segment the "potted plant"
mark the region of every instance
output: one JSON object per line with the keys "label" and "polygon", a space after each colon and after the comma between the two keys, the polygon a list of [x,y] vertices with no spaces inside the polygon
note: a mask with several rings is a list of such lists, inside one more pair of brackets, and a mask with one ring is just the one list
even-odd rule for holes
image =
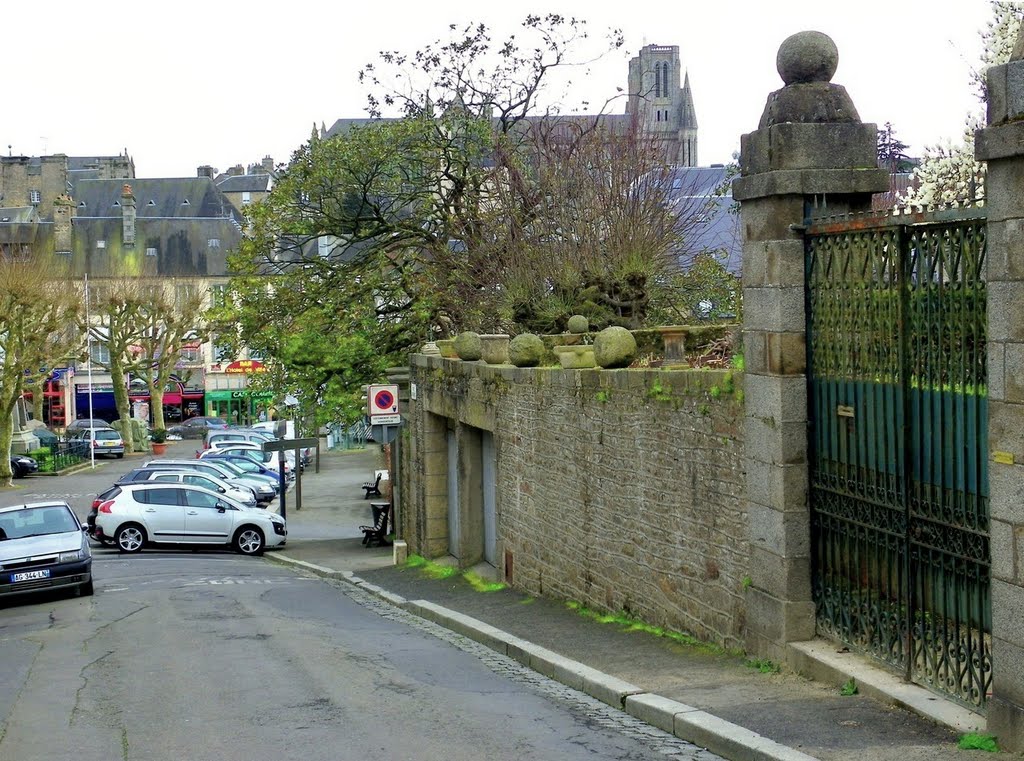
{"label": "potted plant", "polygon": [[165,454],[167,444],[166,446],[167,431],[164,429],[153,429],[150,434],[152,454],[157,455]]}

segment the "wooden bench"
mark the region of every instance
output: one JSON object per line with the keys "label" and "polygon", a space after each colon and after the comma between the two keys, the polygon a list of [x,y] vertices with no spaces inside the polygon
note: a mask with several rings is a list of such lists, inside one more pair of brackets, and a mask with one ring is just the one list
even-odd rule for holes
{"label": "wooden bench", "polygon": [[362,525],[358,528],[364,533],[362,544],[371,547],[374,541],[380,546],[385,546],[391,543],[387,541],[389,515],[391,506],[389,502],[370,502],[373,518],[373,526]]}
{"label": "wooden bench", "polygon": [[374,481],[369,481],[362,484],[362,487],[365,491],[364,499],[367,499],[371,496],[381,496],[380,483],[383,474],[382,472],[378,472]]}

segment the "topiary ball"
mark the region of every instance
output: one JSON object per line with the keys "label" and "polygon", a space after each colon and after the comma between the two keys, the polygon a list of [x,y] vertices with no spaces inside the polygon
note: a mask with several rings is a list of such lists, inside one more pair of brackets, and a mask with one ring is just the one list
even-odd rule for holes
{"label": "topiary ball", "polygon": [[635,338],[628,329],[617,326],[613,326],[600,331],[595,338],[594,347],[595,360],[601,368],[618,368],[627,367],[635,358],[637,354],[637,344]]}
{"label": "topiary ball", "polygon": [[577,314],[570,317],[567,325],[569,333],[578,334],[586,333],[589,329],[589,322],[587,317]]}
{"label": "topiary ball", "polygon": [[481,359],[482,353],[482,343],[479,334],[471,331],[466,331],[458,335],[455,340],[455,349],[460,359],[467,361],[475,361]]}
{"label": "topiary ball", "polygon": [[530,333],[526,333],[515,336],[511,341],[508,348],[509,362],[518,367],[535,367],[539,365],[545,353],[545,345],[538,335]]}

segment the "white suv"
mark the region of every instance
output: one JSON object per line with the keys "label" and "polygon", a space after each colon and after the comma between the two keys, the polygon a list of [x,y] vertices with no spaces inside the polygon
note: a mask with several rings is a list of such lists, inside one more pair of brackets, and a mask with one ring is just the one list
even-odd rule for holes
{"label": "white suv", "polygon": [[222,495],[218,495],[200,487],[183,484],[163,484],[152,482],[121,484],[103,495],[106,499],[98,506],[95,527],[97,540],[112,539],[121,552],[139,552],[146,544],[205,544],[230,546],[242,554],[253,555],[261,554],[267,547],[279,547],[285,543],[287,532],[285,520],[281,516],[255,508],[248,508]]}

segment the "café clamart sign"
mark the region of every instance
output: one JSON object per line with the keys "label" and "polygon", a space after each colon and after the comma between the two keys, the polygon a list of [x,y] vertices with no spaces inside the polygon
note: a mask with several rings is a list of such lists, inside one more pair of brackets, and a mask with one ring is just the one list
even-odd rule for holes
{"label": "caf\u00e9 clamart sign", "polygon": [[251,374],[267,372],[267,369],[262,362],[255,360],[237,360],[227,365],[222,372],[229,374]]}

